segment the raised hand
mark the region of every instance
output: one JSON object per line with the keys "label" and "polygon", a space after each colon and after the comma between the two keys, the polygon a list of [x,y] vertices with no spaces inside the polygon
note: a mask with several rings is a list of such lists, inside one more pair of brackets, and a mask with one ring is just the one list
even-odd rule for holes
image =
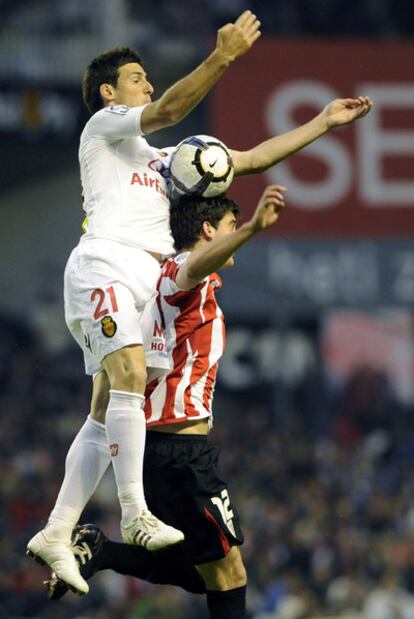
{"label": "raised hand", "polygon": [[369,97],[364,96],[360,96],[355,99],[350,98],[344,99],[337,99],[333,101],[325,107],[321,114],[324,116],[329,128],[333,128],[339,126],[348,124],[368,114],[371,109],[373,104]]}
{"label": "raised hand", "polygon": [[244,54],[249,50],[257,39],[261,36],[260,27],[260,23],[255,14],[246,9],[239,17],[234,24],[229,23],[219,29],[217,35],[217,43],[216,48],[227,60],[232,61]]}
{"label": "raised hand", "polygon": [[288,189],[284,186],[280,185],[269,185],[264,191],[250,222],[255,232],[256,233],[269,227],[274,224],[277,220],[281,211],[285,206],[284,196],[283,193]]}

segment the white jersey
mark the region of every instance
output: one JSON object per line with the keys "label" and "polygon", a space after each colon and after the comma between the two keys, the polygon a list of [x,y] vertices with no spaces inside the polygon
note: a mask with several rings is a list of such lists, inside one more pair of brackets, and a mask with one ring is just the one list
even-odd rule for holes
{"label": "white jersey", "polygon": [[169,224],[169,212],[170,204],[167,185],[169,174],[169,161],[174,148],[161,151],[150,146],[142,136],[141,115],[145,106],[133,108],[118,105],[104,108],[92,116],[83,130],[80,141],[79,156],[86,222],[84,239],[109,239],[150,251],[159,253],[166,257],[174,253],[173,241]]}

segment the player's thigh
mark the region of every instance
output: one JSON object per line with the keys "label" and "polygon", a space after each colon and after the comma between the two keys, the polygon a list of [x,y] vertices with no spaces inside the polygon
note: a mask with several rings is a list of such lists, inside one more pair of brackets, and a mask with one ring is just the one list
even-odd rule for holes
{"label": "player's thigh", "polygon": [[247,580],[246,576],[246,572],[240,551],[238,547],[233,546],[225,557],[219,560],[198,565],[196,567],[202,577],[207,589],[210,590],[228,590],[244,586]]}
{"label": "player's thigh", "polygon": [[101,364],[108,377],[111,388],[114,389],[143,393],[145,389],[147,373],[144,349],[142,345],[129,345],[115,351],[106,356],[102,359]]}
{"label": "player's thigh", "polygon": [[105,425],[106,413],[109,401],[109,392],[110,386],[108,377],[105,371],[101,371],[93,376],[93,383],[90,413],[92,418]]}

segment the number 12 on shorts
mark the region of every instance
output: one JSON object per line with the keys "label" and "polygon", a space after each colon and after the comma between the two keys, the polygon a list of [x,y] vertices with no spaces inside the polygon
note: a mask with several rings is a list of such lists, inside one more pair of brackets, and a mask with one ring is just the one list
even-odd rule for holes
{"label": "number 12 on shorts", "polygon": [[219,497],[212,497],[211,500],[213,504],[217,507],[222,517],[222,519],[234,537],[237,537],[234,529],[233,518],[234,514],[230,506],[230,500],[227,489],[223,489]]}
{"label": "number 12 on shorts", "polygon": [[103,290],[98,288],[93,291],[90,298],[91,302],[96,304],[93,316],[94,320],[98,320],[102,318],[110,313],[109,306],[112,310],[112,314],[118,312],[118,306],[113,285]]}

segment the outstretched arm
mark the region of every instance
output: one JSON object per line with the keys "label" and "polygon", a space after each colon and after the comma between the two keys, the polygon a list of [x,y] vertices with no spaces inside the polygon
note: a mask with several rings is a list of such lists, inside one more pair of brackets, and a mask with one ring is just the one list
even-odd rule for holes
{"label": "outstretched arm", "polygon": [[233,61],[248,51],[260,36],[260,23],[251,11],[246,11],[232,24],[227,24],[218,30],[216,47],[212,54],[191,73],[172,86],[156,101],[147,105],[142,114],[141,125],[143,132],[149,133],[167,126],[175,124],[187,115],[205,96]]}
{"label": "outstretched arm", "polygon": [[236,230],[217,239],[213,239],[194,250],[178,271],[176,281],[179,288],[183,290],[190,290],[203,280],[207,276],[222,268],[230,257],[244,244],[263,230],[274,224],[278,220],[279,214],[285,205],[283,193],[287,188],[280,185],[271,185],[266,188],[251,219]]}
{"label": "outstretched arm", "polygon": [[362,118],[371,110],[372,104],[370,98],[361,96],[356,99],[336,99],[326,106],[321,113],[309,122],[293,130],[270,139],[246,151],[231,151],[236,175],[243,175],[261,172],[273,166],[279,162],[295,153],[307,145],[325,134],[333,128],[351,123],[358,119]]}

